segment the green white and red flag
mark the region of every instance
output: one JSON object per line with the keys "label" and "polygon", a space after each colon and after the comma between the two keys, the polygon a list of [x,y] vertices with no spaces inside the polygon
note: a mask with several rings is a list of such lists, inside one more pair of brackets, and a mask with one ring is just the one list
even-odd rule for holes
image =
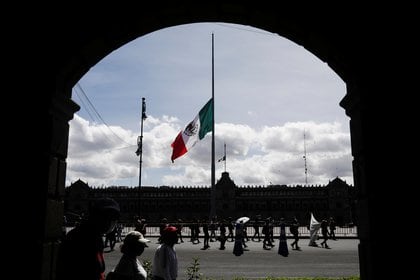
{"label": "green white and red flag", "polygon": [[180,131],[171,145],[173,149],[171,158],[172,162],[177,158],[183,155],[189,151],[198,141],[203,139],[208,132],[212,131],[213,115],[212,105],[213,99],[211,98],[206,104],[199,112],[197,116],[186,126],[184,130]]}

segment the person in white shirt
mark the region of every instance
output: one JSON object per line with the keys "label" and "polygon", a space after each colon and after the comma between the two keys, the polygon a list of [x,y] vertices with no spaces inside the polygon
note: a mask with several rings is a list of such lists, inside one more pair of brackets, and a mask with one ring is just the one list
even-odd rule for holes
{"label": "person in white shirt", "polygon": [[114,270],[107,275],[107,280],[111,280],[117,278],[118,279],[147,280],[147,273],[139,259],[137,257],[141,255],[144,251],[147,242],[151,241],[145,238],[140,232],[136,231],[130,231],[126,236],[121,247],[121,251],[123,254]]}
{"label": "person in white shirt", "polygon": [[173,226],[168,226],[163,229],[161,241],[163,242],[157,248],[155,252],[152,268],[152,274],[154,280],[175,280],[178,275],[178,262],[176,252],[174,246],[178,241],[177,228]]}

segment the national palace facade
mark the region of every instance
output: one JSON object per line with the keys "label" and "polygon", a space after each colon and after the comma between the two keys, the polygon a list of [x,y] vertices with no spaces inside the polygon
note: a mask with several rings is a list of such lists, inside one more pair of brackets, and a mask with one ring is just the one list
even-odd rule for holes
{"label": "national palace facade", "polygon": [[[297,186],[278,185],[238,187],[225,171],[215,185],[215,212],[218,218],[236,218],[242,216],[256,217],[258,215],[262,217],[272,217],[277,220],[281,217],[289,219],[295,216],[300,220],[302,225],[309,223],[311,211],[320,220],[324,218],[334,217],[338,225],[348,225],[357,222],[354,213],[354,200],[355,194],[354,187],[337,177],[325,185]],[[132,221],[134,216],[138,215],[150,222],[158,222],[164,217],[171,221],[179,219],[186,221],[207,218],[210,212],[211,196],[211,187],[171,187],[167,186],[153,187],[148,186],[136,187],[121,187],[93,188],[79,179],[66,189],[65,196],[65,211],[67,215],[87,213],[90,205],[94,199],[102,197],[110,197],[116,200],[120,205],[123,223]]]}

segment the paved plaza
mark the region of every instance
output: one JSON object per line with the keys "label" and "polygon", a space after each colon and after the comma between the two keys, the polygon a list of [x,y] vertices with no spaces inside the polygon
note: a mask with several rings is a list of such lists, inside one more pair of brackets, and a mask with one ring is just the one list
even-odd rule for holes
{"label": "paved plaza", "polygon": [[[193,261],[193,258],[198,258],[200,265],[200,272],[206,277],[216,279],[233,279],[234,277],[255,278],[261,278],[269,276],[278,277],[303,277],[307,276],[316,277],[328,277],[359,276],[359,263],[357,247],[359,239],[349,239],[327,240],[331,249],[327,249],[320,247],[312,247],[308,246],[309,239],[301,239],[299,243],[301,251],[291,250],[290,243],[294,240],[290,239],[287,240],[289,247],[289,257],[283,257],[277,253],[279,239],[276,239],[276,246],[270,250],[264,250],[262,247],[262,242],[256,242],[250,241],[246,243],[248,247],[249,251],[245,251],[243,255],[238,257],[233,254],[233,242],[226,242],[226,250],[219,250],[219,242],[210,242],[211,247],[207,250],[200,250],[202,247],[202,243],[194,245],[189,241],[189,238],[185,238],[183,243],[175,245],[179,262],[179,279],[186,279],[186,271]],[[112,270],[118,262],[121,255],[118,242],[114,251],[108,252],[109,247],[105,249],[105,258],[107,271]],[[154,252],[157,246],[157,239],[152,237],[148,247],[140,258],[142,260],[147,260],[152,261]]]}

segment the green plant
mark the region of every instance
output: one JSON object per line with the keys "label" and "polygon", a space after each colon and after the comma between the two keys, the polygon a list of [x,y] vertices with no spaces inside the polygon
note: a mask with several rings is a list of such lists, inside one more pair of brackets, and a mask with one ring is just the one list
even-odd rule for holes
{"label": "green plant", "polygon": [[193,261],[189,267],[188,266],[186,271],[187,277],[187,279],[190,280],[194,280],[203,279],[203,277],[202,273],[199,272],[200,268],[199,258],[193,258]]}
{"label": "green plant", "polygon": [[143,266],[144,268],[147,273],[147,280],[151,280],[153,279],[152,274],[152,262],[150,260],[146,259],[144,260],[143,261]]}

